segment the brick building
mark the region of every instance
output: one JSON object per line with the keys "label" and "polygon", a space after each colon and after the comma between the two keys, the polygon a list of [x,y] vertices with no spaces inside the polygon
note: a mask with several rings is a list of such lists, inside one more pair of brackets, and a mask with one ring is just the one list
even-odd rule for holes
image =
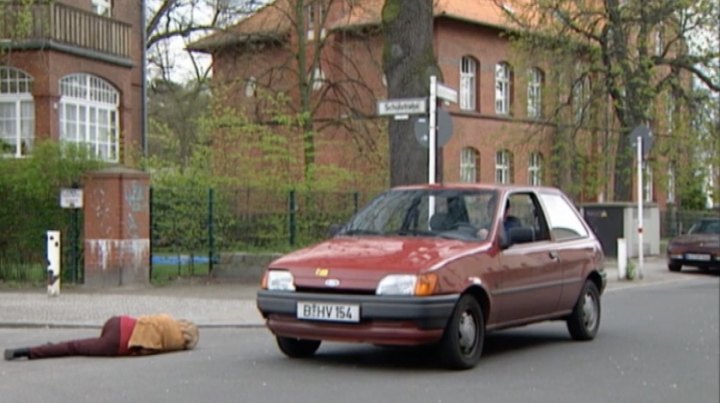
{"label": "brick building", "polygon": [[[553,60],[536,63],[518,59],[506,35],[508,25],[501,8],[494,1],[456,0],[435,0],[434,51],[445,85],[459,90],[459,103],[441,105],[452,115],[453,136],[442,149],[441,177],[444,182],[493,182],[538,185],[558,185],[552,179],[576,169],[583,169],[580,175],[586,179],[571,191],[580,201],[601,201],[611,199],[613,158],[607,151],[617,135],[608,100],[593,100],[583,82],[573,88],[571,77],[562,78],[552,67]],[[388,184],[387,160],[367,161],[368,150],[387,153],[387,118],[377,118],[376,101],[388,98],[382,68],[383,45],[381,15],[384,0],[308,0],[298,9],[296,0],[276,0],[229,29],[204,38],[191,46],[192,50],[210,53],[213,58],[215,89],[229,97],[223,103],[237,108],[252,119],[262,121],[271,105],[258,93],[287,93],[296,105],[301,102],[304,88],[312,88],[309,98],[321,140],[316,148],[316,163],[341,166],[363,178],[381,178],[380,187]],[[579,138],[574,146],[584,151],[585,167],[577,168],[573,163],[553,164],[562,158],[552,147],[565,140],[557,136],[557,127],[547,118],[556,103],[586,100],[600,105],[585,123],[598,129]],[[356,122],[376,122],[382,129],[359,139],[342,125],[324,124],[331,121],[340,122],[349,117]],[[663,204],[671,185],[651,186],[651,182],[646,186],[644,199]],[[569,122],[582,106],[571,105],[566,112]],[[289,139],[288,146],[302,149],[302,141]],[[357,178],[348,187],[363,187]],[[603,164],[586,162],[604,158]],[[655,180],[666,180],[664,174],[655,176]],[[297,50],[302,47],[308,49],[303,55]],[[232,146],[221,142],[224,151]],[[559,90],[558,81],[566,86]],[[556,88],[547,88],[551,81]]]}
{"label": "brick building", "polygon": [[132,159],[138,156],[144,143],[143,62],[143,0],[114,1],[110,0],[71,0],[37,1],[28,7],[19,1],[0,2],[0,152],[6,156],[22,157],[32,152],[33,145],[44,139],[87,144],[98,157],[110,163],[132,164]]}

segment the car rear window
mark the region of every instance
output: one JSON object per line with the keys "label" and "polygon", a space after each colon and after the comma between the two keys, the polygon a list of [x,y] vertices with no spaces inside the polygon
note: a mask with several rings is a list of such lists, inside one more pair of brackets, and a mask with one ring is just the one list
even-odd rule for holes
{"label": "car rear window", "polygon": [[553,236],[556,240],[562,240],[587,237],[588,233],[584,225],[572,206],[568,203],[566,199],[559,195],[555,194],[541,194],[541,198],[547,210],[548,225]]}

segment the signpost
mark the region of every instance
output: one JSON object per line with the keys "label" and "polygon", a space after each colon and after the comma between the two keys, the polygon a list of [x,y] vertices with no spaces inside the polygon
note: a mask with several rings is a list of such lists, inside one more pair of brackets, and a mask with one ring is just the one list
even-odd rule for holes
{"label": "signpost", "polygon": [[78,186],[74,184],[72,188],[61,188],[60,203],[62,209],[71,209],[72,224],[71,227],[72,232],[71,237],[72,248],[71,261],[71,276],[73,282],[77,282],[78,278],[79,254],[79,236],[80,232],[79,225],[79,209],[83,208],[83,190],[77,187]]}
{"label": "signpost", "polygon": [[644,202],[643,191],[643,161],[648,155],[653,143],[652,133],[647,126],[641,125],[634,128],[630,135],[632,140],[636,144],[637,166],[637,187],[638,209],[638,275],[641,280],[644,276],[644,251],[643,220],[643,206]]}

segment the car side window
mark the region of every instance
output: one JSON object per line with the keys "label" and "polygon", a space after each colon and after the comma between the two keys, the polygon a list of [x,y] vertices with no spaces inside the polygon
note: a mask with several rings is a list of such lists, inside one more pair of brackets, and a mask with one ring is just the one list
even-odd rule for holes
{"label": "car side window", "polygon": [[526,230],[531,230],[532,236],[532,241],[540,241],[550,239],[549,233],[544,214],[536,196],[532,193],[515,193],[510,195],[505,207],[504,218],[504,225],[507,231],[514,227],[524,228]]}
{"label": "car side window", "polygon": [[556,194],[548,194],[544,193],[540,196],[546,208],[550,230],[553,236],[557,240],[563,240],[586,237],[588,236],[588,232],[574,209],[568,201],[560,195]]}

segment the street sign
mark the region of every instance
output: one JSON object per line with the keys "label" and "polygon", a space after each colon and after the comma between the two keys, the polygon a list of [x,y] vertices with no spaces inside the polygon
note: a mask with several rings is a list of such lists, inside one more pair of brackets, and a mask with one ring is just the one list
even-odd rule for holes
{"label": "street sign", "polygon": [[83,208],[83,190],[76,188],[61,188],[60,201],[61,208]]}
{"label": "street sign", "polygon": [[438,98],[454,103],[458,103],[458,94],[457,90],[437,82],[436,94]]}
{"label": "street sign", "polygon": [[630,139],[632,147],[637,147],[637,140],[639,137],[641,141],[642,151],[642,158],[646,159],[649,154],[654,142],[654,138],[651,131],[648,127],[643,125],[639,125],[633,129],[630,135]]}
{"label": "street sign", "polygon": [[[437,140],[436,147],[442,147],[448,142],[452,134],[452,119],[449,113],[443,109],[437,109]],[[427,115],[414,118],[414,133],[417,140],[423,148],[429,148],[429,124]]]}
{"label": "street sign", "polygon": [[425,114],[427,111],[427,102],[426,98],[407,98],[403,99],[394,99],[377,101],[377,112],[379,116],[398,115],[421,114]]}

